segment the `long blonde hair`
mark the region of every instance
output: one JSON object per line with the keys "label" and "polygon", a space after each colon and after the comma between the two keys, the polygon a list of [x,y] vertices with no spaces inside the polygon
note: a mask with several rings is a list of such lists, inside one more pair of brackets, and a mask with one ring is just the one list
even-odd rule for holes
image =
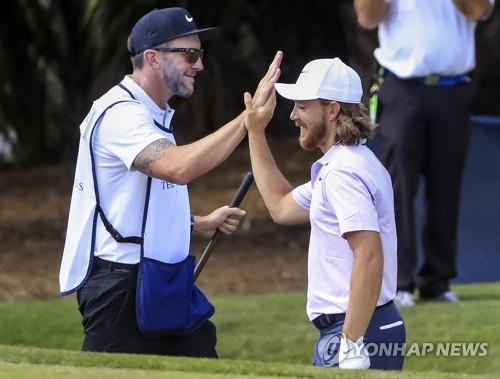
{"label": "long blonde hair", "polygon": [[[361,103],[357,104],[338,102],[340,109],[337,121],[336,136],[336,142],[345,145],[357,145],[362,141],[360,140],[371,138],[373,134],[373,130],[371,127],[369,119],[366,114],[366,107]],[[331,103],[331,100],[320,99],[320,102],[324,105]]]}

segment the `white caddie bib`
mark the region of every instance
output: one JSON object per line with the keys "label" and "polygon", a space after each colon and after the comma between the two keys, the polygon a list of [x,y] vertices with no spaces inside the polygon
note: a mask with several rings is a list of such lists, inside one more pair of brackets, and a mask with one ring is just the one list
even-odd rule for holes
{"label": "white caddie bib", "polygon": [[[95,164],[93,166],[92,138],[107,110],[120,103],[129,102],[141,103],[134,99],[132,93],[125,89],[119,98],[105,95],[93,104],[92,108],[80,127],[81,134],[66,237],[59,278],[61,295],[69,295],[83,285],[91,270],[91,264],[94,254],[97,228],[105,228],[112,234],[106,224],[106,220],[113,228],[113,219],[108,220],[104,210],[100,215],[99,198],[95,196],[106,183],[96,183]],[[187,185],[178,185],[144,175],[144,185],[134,189],[138,199],[144,199],[144,213],[132,216],[142,221],[132,236],[122,236],[126,241],[120,241],[114,236],[116,241],[128,243],[127,237],[141,245],[141,254],[145,257],[167,263],[176,263],[186,258],[189,252],[190,236],[190,210]],[[161,132],[174,145],[175,140],[171,132]]]}

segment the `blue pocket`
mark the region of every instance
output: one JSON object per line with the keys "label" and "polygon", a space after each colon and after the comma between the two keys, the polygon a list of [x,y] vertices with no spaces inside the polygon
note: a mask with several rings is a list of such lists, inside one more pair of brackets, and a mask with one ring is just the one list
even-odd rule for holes
{"label": "blue pocket", "polygon": [[136,297],[136,314],[139,328],[143,334],[154,336],[169,334],[184,335],[194,331],[213,315],[214,309],[205,296],[194,284],[193,280],[194,262],[194,256],[189,256],[184,260],[175,264],[169,264],[148,258],[142,257],[139,268]]}

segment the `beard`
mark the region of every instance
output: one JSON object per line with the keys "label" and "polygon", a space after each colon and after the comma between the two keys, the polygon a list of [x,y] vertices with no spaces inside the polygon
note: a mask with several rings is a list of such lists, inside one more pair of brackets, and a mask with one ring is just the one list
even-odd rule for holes
{"label": "beard", "polygon": [[177,71],[173,65],[168,65],[162,75],[162,80],[164,84],[168,89],[170,93],[174,96],[185,97],[185,98],[191,96],[194,91],[194,87],[189,85],[184,82],[184,74]]}
{"label": "beard", "polygon": [[326,126],[324,122],[320,121],[319,123],[313,124],[308,125],[306,130],[305,128],[301,129],[301,134],[299,137],[299,142],[301,146],[304,150],[311,151],[315,151],[319,147],[319,143],[323,140],[326,134]]}

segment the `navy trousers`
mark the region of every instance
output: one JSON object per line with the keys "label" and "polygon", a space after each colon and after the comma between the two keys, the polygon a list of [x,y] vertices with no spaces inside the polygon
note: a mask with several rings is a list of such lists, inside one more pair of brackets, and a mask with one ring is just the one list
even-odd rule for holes
{"label": "navy trousers", "polygon": [[[380,150],[379,158],[391,175],[394,191],[395,211],[398,245],[398,289],[413,292],[414,288],[418,287],[423,298],[431,298],[449,290],[449,280],[456,276],[457,228],[462,174],[467,151],[469,136],[469,111],[474,87],[469,84],[459,84],[451,86],[429,86],[413,80],[402,80],[388,73],[379,93],[379,102],[380,126],[377,130]],[[414,202],[421,176],[425,179],[425,205],[426,215],[422,238],[424,255],[422,266],[418,270],[417,265],[414,206]]]}
{"label": "navy trousers", "polygon": [[[394,303],[392,301],[376,308],[370,322],[365,335],[365,344],[370,360],[370,369],[396,370],[401,370],[404,362],[404,352],[406,340],[406,331],[403,319]],[[345,314],[337,314],[335,315],[329,315],[334,323],[319,330],[320,334],[314,348],[313,357],[312,362],[314,366],[333,367],[338,367],[339,364],[338,355],[340,344],[340,339],[344,323]]]}

